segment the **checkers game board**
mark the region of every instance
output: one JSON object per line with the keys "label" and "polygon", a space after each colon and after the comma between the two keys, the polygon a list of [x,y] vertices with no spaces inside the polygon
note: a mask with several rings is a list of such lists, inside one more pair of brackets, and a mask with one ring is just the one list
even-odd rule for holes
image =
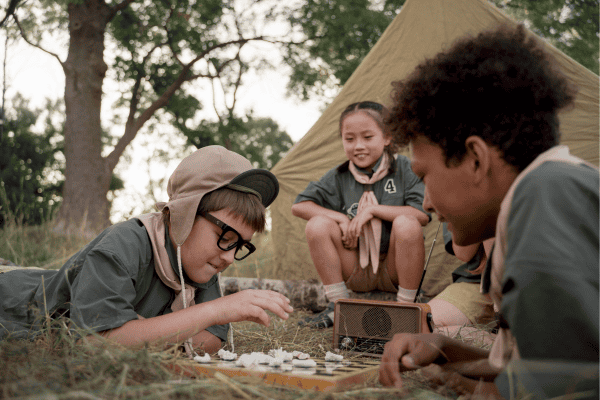
{"label": "checkers game board", "polygon": [[271,367],[267,365],[254,365],[249,368],[235,366],[235,362],[228,362],[214,358],[208,363],[201,363],[191,362],[184,367],[179,364],[185,374],[187,369],[191,374],[199,374],[209,376],[213,376],[216,371],[231,377],[253,376],[262,378],[265,383],[270,383],[320,391],[335,391],[346,389],[352,385],[361,384],[377,376],[380,363],[380,359],[359,359],[345,360],[341,362],[326,362],[322,359],[313,358],[318,365],[312,368],[292,367],[292,363],[286,362],[280,367]]}

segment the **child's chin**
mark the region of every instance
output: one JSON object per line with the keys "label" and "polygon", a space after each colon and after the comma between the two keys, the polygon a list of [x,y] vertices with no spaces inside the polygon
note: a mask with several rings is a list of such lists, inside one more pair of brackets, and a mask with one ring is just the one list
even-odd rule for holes
{"label": "child's chin", "polygon": [[373,165],[375,164],[369,164],[368,161],[362,160],[356,160],[354,163],[356,166],[362,169],[369,169]]}

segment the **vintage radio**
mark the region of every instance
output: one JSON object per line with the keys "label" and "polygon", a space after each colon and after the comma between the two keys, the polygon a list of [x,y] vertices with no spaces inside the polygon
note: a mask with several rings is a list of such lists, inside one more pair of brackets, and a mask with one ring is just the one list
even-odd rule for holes
{"label": "vintage radio", "polygon": [[[429,333],[433,331],[433,324],[431,310],[429,304],[417,303],[417,296],[413,303],[390,301],[382,301],[351,299],[344,299],[335,301],[334,319],[333,348],[367,356],[381,357],[383,353],[385,344],[392,339],[396,333]],[[418,294],[421,288],[441,224],[440,222],[435,233],[417,292]]]}
{"label": "vintage radio", "polygon": [[402,303],[394,301],[380,301],[353,299],[336,300],[333,335],[333,348],[367,356],[381,357],[386,343],[392,339],[396,333],[428,333],[433,331],[431,308],[428,304],[418,303]]}

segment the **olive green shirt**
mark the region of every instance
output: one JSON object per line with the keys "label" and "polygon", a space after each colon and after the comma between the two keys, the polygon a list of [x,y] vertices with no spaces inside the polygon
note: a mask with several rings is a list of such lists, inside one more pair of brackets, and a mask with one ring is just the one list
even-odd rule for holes
{"label": "olive green shirt", "polygon": [[[98,332],[119,327],[131,320],[138,319],[138,315],[147,318],[170,313],[175,293],[161,281],[155,272],[152,248],[146,229],[137,218],[110,226],[71,258],[58,270],[38,270],[28,269],[16,270],[0,274],[0,338],[32,338],[39,332],[45,309],[52,318],[68,316],[76,327]],[[186,282],[196,287],[195,303],[199,304],[221,297],[216,275],[204,284],[197,284],[185,276]],[[208,331],[222,340],[226,340],[228,325],[210,326]],[[166,236],[166,247],[172,267],[177,265],[173,247],[167,231]],[[173,268],[177,276],[179,271]]]}

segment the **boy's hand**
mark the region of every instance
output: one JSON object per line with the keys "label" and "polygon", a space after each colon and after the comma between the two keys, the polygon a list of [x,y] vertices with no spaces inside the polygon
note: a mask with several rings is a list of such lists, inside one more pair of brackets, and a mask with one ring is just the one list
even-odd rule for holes
{"label": "boy's hand", "polygon": [[401,371],[416,369],[430,364],[437,360],[444,355],[442,349],[444,342],[443,336],[435,334],[412,334],[405,333],[394,335],[393,339],[386,344],[382,357],[379,372],[379,382],[386,386],[394,386],[398,388],[402,387]]}
{"label": "boy's hand", "polygon": [[267,309],[286,321],[293,309],[290,305],[290,300],[281,294],[270,290],[255,290],[249,289],[225,296],[213,301],[218,313],[218,318],[216,324],[225,324],[230,322],[249,321],[259,323],[265,326],[269,325],[270,319],[266,311]]}

